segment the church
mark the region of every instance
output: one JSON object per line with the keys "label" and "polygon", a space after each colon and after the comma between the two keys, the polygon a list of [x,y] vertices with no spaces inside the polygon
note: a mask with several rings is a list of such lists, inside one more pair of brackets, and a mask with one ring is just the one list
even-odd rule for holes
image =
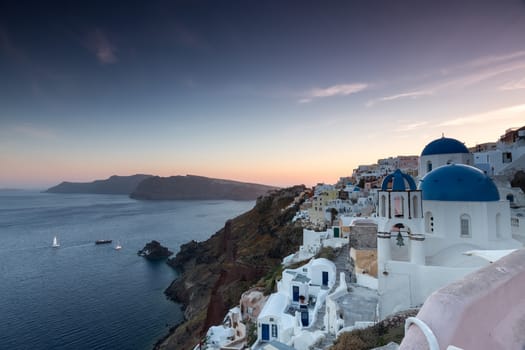
{"label": "church", "polygon": [[429,143],[422,151],[420,159],[420,178],[418,186],[412,177],[397,170],[384,179],[378,195],[377,225],[379,316],[381,318],[398,311],[421,305],[433,291],[490,263],[490,259],[482,258],[471,252],[490,250],[507,250],[519,248],[523,245],[512,238],[509,201],[500,197],[496,185],[484,172],[472,166],[473,162],[472,155],[462,143],[455,139],[442,137]]}

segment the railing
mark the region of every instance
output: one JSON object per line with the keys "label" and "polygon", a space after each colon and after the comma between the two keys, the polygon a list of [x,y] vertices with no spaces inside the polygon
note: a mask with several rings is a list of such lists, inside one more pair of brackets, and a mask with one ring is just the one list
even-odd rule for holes
{"label": "railing", "polygon": [[413,324],[417,326],[421,330],[425,337],[427,341],[429,346],[429,350],[440,350],[439,345],[437,339],[432,331],[428,325],[423,321],[415,317],[408,317],[405,322],[405,334],[407,334],[409,327]]}

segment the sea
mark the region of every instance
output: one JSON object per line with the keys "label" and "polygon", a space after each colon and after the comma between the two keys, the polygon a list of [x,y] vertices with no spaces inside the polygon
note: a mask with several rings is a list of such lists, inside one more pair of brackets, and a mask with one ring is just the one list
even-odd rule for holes
{"label": "sea", "polygon": [[[53,194],[36,191],[0,190],[0,349],[151,349],[159,338],[167,334],[170,328],[182,320],[181,306],[167,299],[163,292],[177,276],[176,272],[163,261],[150,262],[136,254],[149,241],[156,240],[176,253],[181,245],[191,240],[203,241],[223,227],[225,222],[252,208],[255,201],[204,200],[198,201],[138,201],[123,195],[73,194]],[[95,245],[95,240],[112,239],[112,244]],[[58,238],[60,247],[52,248],[53,236]],[[119,250],[113,249],[118,242],[123,247]]]}

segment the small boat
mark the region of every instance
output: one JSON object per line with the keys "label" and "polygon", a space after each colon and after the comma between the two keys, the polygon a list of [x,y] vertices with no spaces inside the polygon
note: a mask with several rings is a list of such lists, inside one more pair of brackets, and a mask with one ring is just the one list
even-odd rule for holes
{"label": "small boat", "polygon": [[96,239],[95,244],[99,245],[100,244],[108,244],[112,243],[112,240],[97,240]]}
{"label": "small boat", "polygon": [[58,241],[57,236],[54,236],[52,246],[53,248],[57,248],[61,246],[60,245]]}
{"label": "small boat", "polygon": [[121,247],[120,242],[117,242],[117,244],[114,248],[115,250],[119,250],[122,249],[122,245]]}

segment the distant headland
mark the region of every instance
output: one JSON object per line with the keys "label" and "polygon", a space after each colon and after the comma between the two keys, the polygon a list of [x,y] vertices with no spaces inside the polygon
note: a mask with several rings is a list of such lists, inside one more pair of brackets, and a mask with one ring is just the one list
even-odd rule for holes
{"label": "distant headland", "polygon": [[253,200],[269,191],[277,189],[277,187],[229,180],[211,178],[193,175],[164,177],[150,175],[139,174],[130,176],[112,176],[107,179],[84,183],[63,182],[56,186],[49,188],[44,192],[53,193],[81,193],[104,194],[125,194],[135,199],[148,200],[196,200],[219,199],[242,200]]}
{"label": "distant headland", "polygon": [[134,191],[134,190],[140,182],[148,178],[152,177],[152,175],[136,174],[137,175],[125,176],[120,176],[114,175],[104,180],[96,180],[92,182],[85,183],[69,182],[63,182],[46,190],[45,192],[52,193],[80,193],[103,194],[123,194],[128,195]]}

